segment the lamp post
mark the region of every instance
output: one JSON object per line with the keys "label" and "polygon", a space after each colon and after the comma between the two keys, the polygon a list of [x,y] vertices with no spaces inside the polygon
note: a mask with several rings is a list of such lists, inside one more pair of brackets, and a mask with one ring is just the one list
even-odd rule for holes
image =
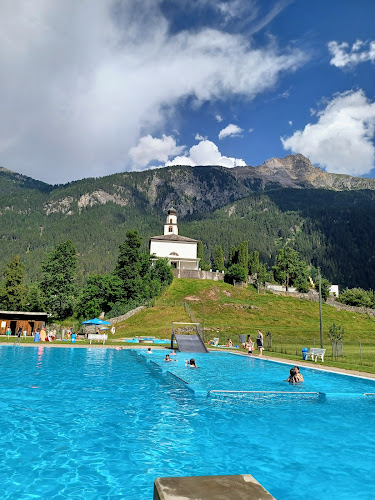
{"label": "lamp post", "polygon": [[322,311],[322,302],[321,283],[321,273],[320,268],[318,269],[319,273],[318,277],[319,281],[319,305],[320,325],[320,347],[323,348],[323,330]]}

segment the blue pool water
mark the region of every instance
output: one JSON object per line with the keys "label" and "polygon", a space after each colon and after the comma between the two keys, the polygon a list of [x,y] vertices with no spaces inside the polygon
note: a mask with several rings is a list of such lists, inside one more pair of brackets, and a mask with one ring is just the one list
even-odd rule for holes
{"label": "blue pool water", "polygon": [[[374,415],[375,398],[359,396],[365,392],[375,392],[375,386],[371,381],[304,369],[305,385],[291,387],[285,382],[290,366],[223,353],[195,355],[199,369],[195,370],[183,367],[187,356],[179,354],[177,362],[164,363],[165,352],[155,352],[148,358],[126,350],[2,346],[0,350],[0,359],[3,377],[0,403],[1,433],[0,491],[2,499],[44,498],[53,499],[119,499],[140,500],[152,498],[154,478],[162,476],[227,474],[251,474],[279,500],[300,497],[307,499],[369,499],[375,497],[375,481],[373,470],[375,459]],[[212,389],[317,391],[327,393],[328,397],[235,397],[213,393],[208,397],[201,394]],[[181,378],[197,389],[196,394],[188,390]]]}

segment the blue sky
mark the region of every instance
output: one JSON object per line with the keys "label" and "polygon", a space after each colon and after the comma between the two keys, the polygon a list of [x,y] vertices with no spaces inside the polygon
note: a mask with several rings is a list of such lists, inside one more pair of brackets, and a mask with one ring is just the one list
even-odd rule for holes
{"label": "blue sky", "polygon": [[247,0],[77,0],[32,0],[3,0],[0,24],[0,54],[2,69],[0,84],[0,166],[51,183],[60,183],[92,176],[96,177],[124,171],[137,171],[168,165],[185,164],[189,165],[220,164],[227,167],[261,164],[269,158],[301,153],[329,172],[375,177],[375,28],[375,2],[371,0],[297,0],[293,1]]}

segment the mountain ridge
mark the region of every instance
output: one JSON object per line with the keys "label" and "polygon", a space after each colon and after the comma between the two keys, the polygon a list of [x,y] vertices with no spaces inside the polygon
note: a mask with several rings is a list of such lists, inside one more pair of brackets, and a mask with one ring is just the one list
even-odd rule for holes
{"label": "mountain ridge", "polygon": [[290,155],[283,158],[271,158],[258,167],[247,166],[230,169],[220,166],[173,166],[139,172],[123,172],[99,178],[89,178],[61,185],[51,186],[5,169],[0,168],[0,239],[1,243],[0,270],[16,253],[24,263],[29,281],[37,279],[41,262],[53,246],[70,238],[77,247],[79,255],[79,277],[82,282],[92,273],[106,272],[115,265],[118,247],[125,239],[126,231],[137,228],[143,237],[145,250],[149,237],[159,234],[164,223],[167,209],[173,204],[179,215],[180,234],[203,241],[206,252],[206,260],[212,259],[217,245],[222,245],[226,254],[231,244],[237,245],[246,238],[249,242],[249,250],[259,250],[262,261],[271,266],[279,248],[286,244],[294,246],[308,263],[321,267],[329,279],[344,285],[371,287],[371,280],[375,279],[375,256],[371,242],[375,237],[375,180],[326,173],[302,155]]}
{"label": "mountain ridge", "polygon": [[231,202],[245,197],[253,192],[264,191],[277,188],[312,189],[328,189],[339,191],[366,189],[375,190],[375,179],[354,177],[342,174],[328,173],[315,166],[302,154],[269,159],[259,166],[242,166],[231,169],[220,166],[176,166],[137,172],[126,172],[113,174],[98,178],[88,178],[68,183],[53,186],[0,167],[0,187],[3,192],[4,175],[25,187],[38,189],[50,195],[43,208],[47,216],[51,213],[59,212],[69,215],[86,207],[110,202],[123,206],[134,205],[140,198],[151,207],[157,207],[164,211],[173,201],[181,217],[200,211],[212,210]]}

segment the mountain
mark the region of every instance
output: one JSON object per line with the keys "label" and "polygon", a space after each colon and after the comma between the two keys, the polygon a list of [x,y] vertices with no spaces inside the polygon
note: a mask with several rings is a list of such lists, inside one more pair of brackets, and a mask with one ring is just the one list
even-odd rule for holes
{"label": "mountain", "polygon": [[107,272],[116,262],[118,246],[125,239],[126,230],[137,228],[144,239],[146,249],[149,237],[161,233],[167,209],[172,203],[178,211],[181,234],[203,240],[208,258],[214,255],[215,245],[221,244],[225,251],[244,240],[249,240],[250,250],[259,250],[262,259],[271,266],[279,247],[287,243],[293,245],[307,261],[320,266],[327,277],[340,285],[371,287],[375,277],[373,244],[374,238],[375,180],[328,173],[314,166],[303,155],[291,155],[281,159],[274,158],[257,167],[248,166],[229,169],[219,166],[199,167],[175,166],[140,172],[130,172],[115,174],[101,178],[89,178],[63,185],[51,186],[5,169],[0,168],[0,233],[1,243],[0,268],[16,253],[25,264],[28,280],[38,279],[41,262],[54,245],[69,238],[76,244],[79,255],[79,273],[81,281],[94,272]]}

